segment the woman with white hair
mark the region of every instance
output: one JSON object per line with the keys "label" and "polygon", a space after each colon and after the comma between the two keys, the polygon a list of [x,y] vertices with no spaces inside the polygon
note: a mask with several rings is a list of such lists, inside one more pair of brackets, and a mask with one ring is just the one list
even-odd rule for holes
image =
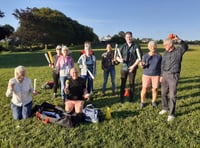
{"label": "woman with white hair", "polygon": [[144,107],[144,103],[147,91],[150,86],[152,87],[152,106],[155,107],[157,106],[156,102],[157,94],[157,90],[159,86],[160,77],[161,73],[161,66],[162,56],[156,51],[157,47],[157,43],[154,41],[150,41],[148,44],[148,46],[149,52],[144,55],[142,59],[141,65],[144,70],[143,73],[142,78],[142,82],[141,99],[140,108],[142,108]]}
{"label": "woman with white hair", "polygon": [[23,66],[19,66],[15,68],[14,74],[14,78],[11,78],[8,83],[8,87],[6,92],[6,96],[8,97],[12,97],[11,102],[11,107],[13,114],[13,118],[16,120],[25,119],[31,116],[32,104],[32,94],[36,95],[38,93],[33,89],[31,80],[24,75],[26,74],[25,67]]}
{"label": "woman with white hair", "polygon": [[58,59],[56,64],[56,68],[59,72],[61,85],[61,96],[64,103],[66,99],[66,94],[64,92],[65,85],[66,79],[67,81],[70,77],[70,71],[74,66],[74,62],[73,58],[69,55],[69,50],[67,46],[63,46],[62,49],[62,54]]}

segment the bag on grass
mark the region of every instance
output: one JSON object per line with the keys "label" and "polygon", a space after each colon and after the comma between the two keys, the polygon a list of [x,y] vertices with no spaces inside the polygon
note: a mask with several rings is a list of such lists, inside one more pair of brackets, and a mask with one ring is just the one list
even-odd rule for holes
{"label": "bag on grass", "polygon": [[95,108],[92,104],[88,104],[83,110],[84,120],[88,122],[97,123],[102,121],[103,120],[103,116],[102,112],[99,108]]}
{"label": "bag on grass", "polygon": [[74,127],[79,125],[79,122],[77,117],[76,114],[69,114],[65,112],[63,108],[47,103],[46,101],[39,106],[37,111],[36,114],[37,119],[47,124],[48,123],[54,123],[60,125],[64,127]]}
{"label": "bag on grass", "polygon": [[49,82],[45,82],[41,87],[41,88],[46,89],[52,89],[54,84],[54,82],[48,81]]}

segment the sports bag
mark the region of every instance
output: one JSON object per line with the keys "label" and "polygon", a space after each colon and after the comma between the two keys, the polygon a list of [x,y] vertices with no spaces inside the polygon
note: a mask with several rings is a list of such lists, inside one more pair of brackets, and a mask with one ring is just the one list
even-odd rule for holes
{"label": "sports bag", "polygon": [[65,112],[62,108],[51,104],[46,102],[43,102],[38,108],[36,112],[36,115],[37,119],[41,121],[46,124],[50,123],[54,123],[60,125],[64,127],[74,127],[79,125],[79,122],[76,114],[69,114]]}
{"label": "sports bag", "polygon": [[103,116],[102,112],[99,108],[95,108],[92,104],[88,104],[83,110],[83,116],[85,121],[95,123],[101,122],[103,120]]}

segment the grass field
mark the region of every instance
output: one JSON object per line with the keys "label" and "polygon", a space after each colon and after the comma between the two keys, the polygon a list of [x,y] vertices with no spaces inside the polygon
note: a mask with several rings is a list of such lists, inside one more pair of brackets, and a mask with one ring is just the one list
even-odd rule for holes
{"label": "grass field", "polygon": [[[132,103],[128,102],[128,98],[124,104],[119,103],[119,98],[111,95],[111,85],[110,80],[107,86],[108,90],[105,97],[100,97],[101,88],[103,81],[103,76],[100,64],[100,56],[104,49],[95,49],[95,54],[98,60],[97,63],[97,75],[94,83],[96,92],[94,95],[94,99],[91,103],[100,108],[104,113],[107,106],[111,107],[112,116],[111,120],[105,120],[102,122],[97,124],[87,123],[83,124],[78,127],[70,129],[51,124],[46,125],[41,123],[34,117],[25,120],[17,121],[12,120],[12,115],[10,107],[10,99],[5,97],[5,94],[8,80],[13,77],[14,69],[17,65],[24,65],[27,69],[27,76],[32,79],[37,78],[38,82],[37,88],[40,93],[36,96],[33,97],[34,105],[41,104],[44,100],[50,103],[54,103],[55,100],[52,99],[52,90],[47,90],[39,89],[44,82],[51,80],[51,69],[48,67],[44,57],[44,51],[32,52],[22,52],[0,53],[0,92],[1,96],[0,107],[0,148],[11,147],[12,148],[45,147],[60,147],[58,148],[67,147],[115,147],[119,148],[134,147],[164,147],[177,148],[200,147],[200,70],[199,68],[200,46],[190,46],[189,51],[185,54],[183,59],[181,76],[178,87],[176,113],[177,117],[173,122],[169,123],[167,121],[167,115],[160,116],[158,113],[161,109],[160,89],[157,101],[159,104],[157,108],[152,108],[151,104],[151,94],[149,91],[146,101],[148,105],[143,109],[139,109],[142,69],[138,69],[136,80],[136,102]],[[117,90],[119,93],[120,75],[120,66],[116,66],[117,74],[116,76]],[[73,50],[72,55],[77,62],[79,54],[79,50]],[[60,97],[56,98],[57,103],[62,106],[62,102]],[[144,53],[147,52],[145,44],[142,47]],[[159,51],[163,51],[159,45]],[[18,124],[21,127],[17,128]]]}

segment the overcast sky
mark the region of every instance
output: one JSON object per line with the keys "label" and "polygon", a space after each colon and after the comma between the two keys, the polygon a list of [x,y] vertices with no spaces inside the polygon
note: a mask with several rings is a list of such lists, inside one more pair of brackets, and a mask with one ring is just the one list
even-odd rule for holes
{"label": "overcast sky", "polygon": [[135,38],[144,38],[163,39],[167,37],[169,33],[174,33],[179,35],[182,39],[189,40],[200,40],[200,0],[15,0],[0,0],[0,10],[5,13],[5,17],[0,19],[0,25],[8,24],[16,28],[19,26],[18,20],[12,15],[15,9],[25,9],[28,7],[32,8],[35,7],[39,8],[46,7],[57,10],[63,13],[74,20],[76,20],[81,24],[91,27],[94,31],[99,37],[116,34],[120,31],[132,31]]}

